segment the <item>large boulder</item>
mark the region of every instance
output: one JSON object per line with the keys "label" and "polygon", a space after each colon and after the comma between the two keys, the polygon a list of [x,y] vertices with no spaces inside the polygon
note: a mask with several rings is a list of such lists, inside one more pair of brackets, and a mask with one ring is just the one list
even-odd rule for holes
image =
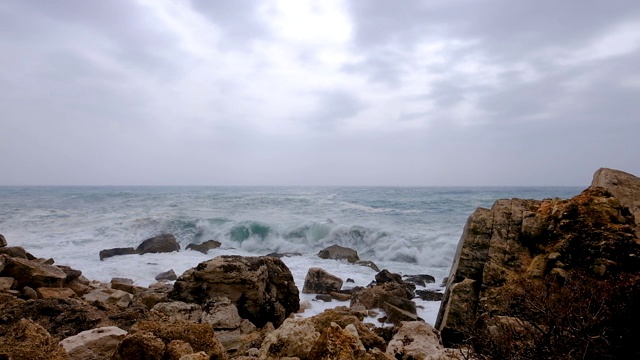
{"label": "large boulder", "polygon": [[336,276],[329,273],[321,268],[313,267],[308,270],[305,280],[302,292],[309,294],[328,294],[332,292],[339,292],[343,284],[343,280]]}
{"label": "large boulder", "polygon": [[137,254],[135,249],[131,247],[128,247],[124,248],[114,248],[101,250],[99,253],[99,257],[101,261],[107,258],[109,258],[115,256]]}
{"label": "large boulder", "polygon": [[124,330],[114,326],[104,327],[84,331],[74,336],[69,337],[61,341],[60,344],[66,352],[70,360],[82,360],[87,359],[102,360],[106,360],[110,359],[120,342],[124,339],[128,332]]}
{"label": "large boulder", "polygon": [[298,312],[299,306],[299,293],[289,269],[280,259],[272,257],[221,256],[201,263],[196,267],[188,270],[176,280],[169,297],[176,300],[200,304],[204,304],[217,298],[226,297],[236,306],[241,317],[249,320],[260,328],[270,321],[277,327],[292,313]]}
{"label": "large boulder", "polygon": [[637,236],[640,237],[640,178],[622,171],[606,168],[601,168],[594,173],[591,188],[600,187],[607,189],[614,197],[620,201],[620,204],[628,208],[635,217],[636,226],[638,227]]}
{"label": "large boulder", "polygon": [[172,252],[180,250],[180,246],[176,240],[175,236],[171,234],[164,234],[144,240],[135,250],[137,254],[155,253],[165,253]]}
{"label": "large boulder", "polygon": [[13,257],[15,258],[7,258],[2,273],[3,276],[12,277],[17,283],[17,288],[28,286],[32,288],[47,287],[62,287],[68,275],[62,270],[56,266],[46,264],[21,258]]}
{"label": "large boulder", "polygon": [[[510,308],[519,305],[505,302],[505,290],[517,288],[516,282],[523,278],[542,281],[551,275],[557,281],[563,281],[573,274],[585,274],[598,281],[618,278],[620,274],[638,274],[640,270],[640,241],[636,234],[636,220],[630,209],[608,190],[599,186],[593,186],[569,200],[554,199],[536,200],[508,199],[497,200],[490,209],[479,208],[468,219],[458,247],[436,323],[436,328],[441,331],[444,344],[449,346],[464,340],[462,336],[476,320],[487,316],[510,315]],[[618,184],[631,184],[630,189],[635,189],[640,180],[609,170],[599,170],[593,184],[607,185],[606,179],[617,179]],[[640,192],[618,189],[627,204],[636,204],[640,199]]]}
{"label": "large boulder", "polygon": [[63,349],[42,326],[28,319],[22,319],[17,322],[9,326],[5,325],[0,325],[0,359],[59,360],[64,360],[68,359],[67,355]]}
{"label": "large boulder", "polygon": [[331,259],[342,260],[342,259],[346,260],[350,263],[355,263],[360,260],[358,256],[357,251],[349,248],[340,246],[336,244],[328,247],[322,250],[318,253],[318,256],[323,259]]}

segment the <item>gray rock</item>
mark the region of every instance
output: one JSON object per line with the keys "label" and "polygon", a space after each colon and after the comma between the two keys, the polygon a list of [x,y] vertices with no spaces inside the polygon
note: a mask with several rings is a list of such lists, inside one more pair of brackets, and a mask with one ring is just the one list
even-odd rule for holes
{"label": "gray rock", "polygon": [[323,259],[347,260],[350,263],[354,263],[360,260],[357,253],[355,250],[337,245],[333,245],[321,250],[318,254],[318,256]]}
{"label": "gray rock", "polygon": [[102,250],[99,252],[99,256],[101,261],[107,258],[113,257],[114,256],[127,255],[136,254],[136,250],[135,249],[131,247],[126,247],[128,248],[118,248],[106,249]]}
{"label": "gray rock", "polygon": [[1,234],[0,235],[0,247],[4,247],[7,246],[7,242],[5,237]]}
{"label": "gray rock", "polygon": [[311,293],[320,294],[328,294],[332,292],[339,292],[343,284],[343,280],[336,276],[329,273],[321,268],[313,267],[308,270],[305,280],[302,292],[307,294]]}
{"label": "gray rock", "polygon": [[177,276],[173,269],[170,269],[170,270],[163,272],[154,277],[156,281],[159,281],[165,280],[169,281],[173,281],[177,279]]}
{"label": "gray rock", "polygon": [[175,236],[171,234],[164,234],[144,240],[135,250],[137,254],[155,253],[165,253],[172,252],[180,250],[180,246],[176,240]]}
{"label": "gray rock", "polygon": [[198,251],[204,254],[207,254],[210,249],[220,248],[221,244],[219,241],[213,240],[209,240],[199,244],[191,244],[187,245],[186,249],[191,250]]}

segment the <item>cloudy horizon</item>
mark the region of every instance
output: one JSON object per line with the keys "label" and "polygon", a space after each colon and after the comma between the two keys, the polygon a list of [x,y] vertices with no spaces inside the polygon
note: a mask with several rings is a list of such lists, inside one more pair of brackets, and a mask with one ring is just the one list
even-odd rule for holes
{"label": "cloudy horizon", "polygon": [[611,167],[640,176],[640,7],[632,0],[566,2],[489,0],[465,1],[345,1],[323,0],[209,1],[203,0],[23,1],[12,0],[0,2],[0,185],[375,185],[398,186],[585,186],[599,167]]}

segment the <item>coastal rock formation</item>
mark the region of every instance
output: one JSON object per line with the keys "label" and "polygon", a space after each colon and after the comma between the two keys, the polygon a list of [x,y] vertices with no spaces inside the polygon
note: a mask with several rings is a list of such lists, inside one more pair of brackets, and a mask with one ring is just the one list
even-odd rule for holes
{"label": "coastal rock formation", "polygon": [[227,297],[236,306],[241,317],[249,320],[257,326],[262,328],[268,321],[277,327],[292,313],[298,312],[299,306],[299,294],[290,271],[280,259],[272,257],[257,257],[221,256],[201,263],[196,267],[188,270],[177,279],[169,296],[175,300],[199,304],[204,304],[220,297]]}
{"label": "coastal rock formation", "polygon": [[99,257],[101,261],[107,258],[109,258],[115,256],[126,255],[137,254],[135,249],[131,247],[126,247],[128,248],[119,248],[105,249],[100,251],[99,253]]}
{"label": "coastal rock formation", "polygon": [[11,326],[0,325],[0,359],[18,359],[41,360],[64,360],[68,359],[67,355],[63,349],[42,326],[29,319],[22,319]]}
{"label": "coastal rock formation", "polygon": [[321,268],[313,267],[308,270],[305,280],[302,292],[308,294],[312,293],[319,294],[329,294],[332,292],[339,292],[343,284],[343,280],[336,276],[329,273]]}
{"label": "coastal rock formation", "polygon": [[7,242],[5,237],[1,234],[0,235],[0,247],[4,247],[7,246]]}
{"label": "coastal rock formation", "polygon": [[164,234],[144,240],[135,250],[137,254],[155,253],[165,253],[172,252],[180,250],[180,246],[176,240],[175,236],[172,234]]}
{"label": "coastal rock formation", "polygon": [[318,256],[323,259],[347,260],[350,263],[354,263],[360,260],[356,251],[352,249],[335,244],[322,250],[318,254]]}
{"label": "coastal rock formation", "polygon": [[83,360],[87,359],[104,360],[110,359],[119,344],[126,336],[127,332],[115,326],[111,326],[88,330],[62,340],[60,344],[64,349],[70,360]]}
{"label": "coastal rock formation", "polygon": [[[538,200],[505,199],[496,201],[490,209],[479,208],[468,219],[457,250],[436,324],[446,345],[453,345],[461,341],[479,318],[489,323],[492,317],[511,314],[513,310],[522,308],[519,298],[509,295],[523,288],[522,284],[528,284],[534,288],[536,283],[548,282],[541,289],[550,289],[553,283],[561,284],[573,277],[586,276],[586,280],[606,283],[617,279],[626,274],[637,276],[640,271],[640,242],[637,236],[637,223],[633,213],[640,202],[640,179],[628,174],[608,169],[600,169],[594,177],[594,183],[591,187],[569,200],[552,199]],[[621,198],[614,196],[615,191]]]}
{"label": "coastal rock formation", "polygon": [[199,244],[191,244],[187,245],[186,249],[188,250],[192,250],[200,252],[204,254],[207,254],[209,250],[213,249],[218,248],[221,246],[221,242],[214,240],[209,240]]}
{"label": "coastal rock formation", "polygon": [[155,276],[155,280],[158,281],[162,281],[164,280],[169,281],[173,281],[177,279],[177,275],[172,268],[170,270],[163,272]]}

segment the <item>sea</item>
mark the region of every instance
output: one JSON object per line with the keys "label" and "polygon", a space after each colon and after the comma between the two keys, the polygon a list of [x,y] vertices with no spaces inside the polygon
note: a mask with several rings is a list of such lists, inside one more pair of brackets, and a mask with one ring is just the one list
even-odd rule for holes
{"label": "sea", "polygon": [[[448,274],[467,218],[477,207],[490,207],[495,200],[503,198],[569,198],[581,192],[585,187],[200,187],[5,187],[0,187],[0,232],[11,246],[21,246],[37,257],[53,258],[56,263],[79,269],[89,279],[107,282],[114,277],[131,278],[137,285],[146,286],[154,283],[156,274],[172,269],[179,275],[200,263],[216,256],[234,254],[256,257],[274,252],[301,254],[282,258],[291,271],[301,291],[308,268],[319,267],[345,280],[345,287],[366,286],[374,280],[376,271],[368,267],[350,264],[344,261],[320,259],[317,255],[320,250],[334,244],[355,249],[361,259],[373,261],[379,268],[406,275],[429,274],[436,278],[436,283],[427,285],[427,289],[442,291],[442,281]],[[99,261],[99,250],[118,247],[137,247],[144,239],[166,233],[174,234],[181,246],[181,251],[172,253],[118,256]],[[315,301],[314,295],[301,294],[301,299],[312,306],[299,316],[310,316],[343,303]],[[433,325],[440,303],[417,300],[420,317]],[[219,240],[223,246],[206,254],[185,249],[188,244],[212,240]]]}

